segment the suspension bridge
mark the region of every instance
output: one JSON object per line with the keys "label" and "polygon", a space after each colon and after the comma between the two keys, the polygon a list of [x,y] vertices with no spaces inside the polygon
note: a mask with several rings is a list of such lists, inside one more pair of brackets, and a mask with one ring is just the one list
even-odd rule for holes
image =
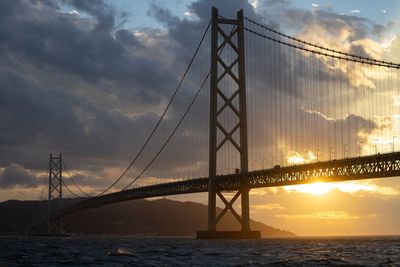
{"label": "suspension bridge", "polygon": [[[93,195],[88,194],[74,179],[74,172],[67,169],[61,156],[50,156],[48,183],[44,182],[43,191],[47,185],[49,205],[46,234],[60,234],[63,230],[62,217],[72,213],[118,202],[151,197],[208,192],[208,228],[198,232],[198,238],[260,238],[260,232],[250,230],[249,191],[254,188],[271,187],[319,182],[331,182],[400,176],[400,153],[396,147],[396,140],[400,135],[400,65],[390,62],[370,57],[366,53],[357,55],[334,48],[336,37],[307,41],[285,34],[254,19],[246,17],[241,9],[234,18],[222,17],[214,7],[211,19],[200,40],[170,99],[155,125],[126,169],[106,188]],[[241,230],[228,232],[217,229],[218,221],[230,211],[241,225]],[[71,195],[85,197],[80,203],[67,207],[61,207],[64,186]],[[220,214],[216,213],[217,201],[221,201],[224,207]],[[234,204],[240,198],[241,214],[235,210]],[[351,45],[361,48],[355,44],[347,44],[346,51],[351,51]],[[63,173],[67,173],[67,179],[63,179]],[[228,199],[227,192],[234,197]]]}

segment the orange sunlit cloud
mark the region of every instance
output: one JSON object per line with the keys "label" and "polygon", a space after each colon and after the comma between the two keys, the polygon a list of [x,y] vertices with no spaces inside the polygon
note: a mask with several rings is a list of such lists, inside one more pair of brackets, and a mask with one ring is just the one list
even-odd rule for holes
{"label": "orange sunlit cloud", "polygon": [[300,164],[309,163],[314,161],[317,160],[317,156],[311,151],[307,151],[305,156],[297,152],[293,151],[286,156],[286,158],[288,163],[291,164]]}
{"label": "orange sunlit cloud", "polygon": [[[277,218],[290,219],[304,219],[323,220],[355,220],[360,219],[366,215],[360,216],[362,215],[351,214],[345,211],[323,211],[321,212],[317,212],[310,214],[277,214],[276,216]],[[369,217],[375,217],[376,215],[374,214],[370,214],[366,216]]]}
{"label": "orange sunlit cloud", "polygon": [[268,204],[264,204],[250,205],[251,210],[252,209],[259,210],[285,210],[287,209],[280,204],[278,203],[266,203]]}

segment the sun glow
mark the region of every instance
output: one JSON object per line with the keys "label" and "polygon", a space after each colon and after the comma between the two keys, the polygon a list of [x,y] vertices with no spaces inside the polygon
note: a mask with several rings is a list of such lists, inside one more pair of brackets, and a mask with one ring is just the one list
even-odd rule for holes
{"label": "sun glow", "polygon": [[398,195],[398,192],[392,188],[388,187],[381,187],[370,183],[360,182],[349,182],[327,183],[322,183],[318,182],[316,183],[300,185],[286,186],[283,188],[288,192],[296,192],[315,195],[318,196],[328,193],[333,190],[337,190],[341,192],[347,193],[368,192],[373,193],[377,193],[382,195],[391,196]]}
{"label": "sun glow", "polygon": [[325,194],[333,189],[332,184],[318,183],[315,183],[311,184],[301,185],[291,186],[285,187],[285,190],[292,191],[296,191],[302,193],[317,195],[321,195]]}

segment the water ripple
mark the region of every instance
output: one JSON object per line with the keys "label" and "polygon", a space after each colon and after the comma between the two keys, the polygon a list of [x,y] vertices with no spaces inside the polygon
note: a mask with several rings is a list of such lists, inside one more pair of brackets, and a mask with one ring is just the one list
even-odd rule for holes
{"label": "water ripple", "polygon": [[185,239],[151,238],[95,237],[55,238],[13,237],[0,237],[0,266],[161,266],[266,266],[400,266],[400,237],[338,238],[311,238],[271,239],[252,241],[214,241]]}

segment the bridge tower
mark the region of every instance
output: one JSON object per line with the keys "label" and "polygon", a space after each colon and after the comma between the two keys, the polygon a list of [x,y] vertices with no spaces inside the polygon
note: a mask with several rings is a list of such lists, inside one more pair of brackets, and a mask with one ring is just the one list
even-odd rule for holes
{"label": "bridge tower", "polygon": [[47,235],[61,235],[64,233],[63,226],[63,222],[62,218],[53,219],[52,216],[62,209],[62,170],[63,166],[62,159],[62,154],[59,154],[59,156],[54,156],[50,153],[49,168],[49,182],[48,205],[47,232]]}
{"label": "bridge tower", "polygon": [[[238,11],[235,19],[226,19],[219,16],[217,8],[213,7],[212,12],[211,39],[211,65],[210,88],[210,135],[209,158],[209,174],[208,227],[207,231],[197,231],[197,238],[208,239],[224,239],[228,238],[239,239],[251,239],[260,238],[260,231],[250,231],[249,204],[249,188],[238,190],[229,202],[225,197],[219,188],[217,180],[217,160],[218,152],[223,147],[229,144],[235,148],[235,152],[239,153],[240,161],[240,165],[237,173],[244,174],[248,172],[248,147],[247,132],[245,66],[244,31],[243,10]],[[241,225],[241,231],[217,231],[217,225],[227,211],[231,212]],[[231,128],[227,128],[222,121],[221,115],[224,111],[233,113],[237,118],[237,123]],[[216,211],[216,205],[217,195],[225,205],[225,209],[217,216]],[[240,195],[241,199],[241,216],[235,211],[233,205]],[[234,85],[234,91],[224,90],[227,85],[223,82],[224,78],[231,80]],[[229,60],[223,56],[223,49],[230,49],[235,58]],[[225,25],[232,26],[230,31],[226,31]],[[235,138],[239,132],[239,138]]]}

